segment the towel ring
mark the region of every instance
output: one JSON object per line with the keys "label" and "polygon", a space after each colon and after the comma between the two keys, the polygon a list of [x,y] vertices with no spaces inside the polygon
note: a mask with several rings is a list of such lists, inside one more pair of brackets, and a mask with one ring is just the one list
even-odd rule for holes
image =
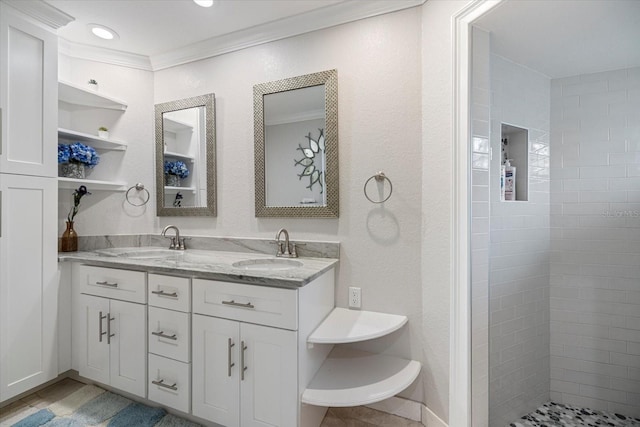
{"label": "towel ring", "polygon": [[[144,184],[140,183],[136,183],[136,184],[128,189],[125,195],[126,199],[126,201],[130,204],[134,206],[142,206],[146,204],[149,200],[150,199],[150,195],[149,191],[145,188]],[[146,193],[146,198],[143,202],[139,204],[131,202],[129,198],[129,194],[131,190],[133,190],[134,189],[138,191],[143,191],[143,189]]]}
{"label": "towel ring", "polygon": [[[377,204],[383,203],[388,200],[391,196],[393,191],[393,187],[392,183],[388,177],[384,174],[385,173],[381,171],[376,174],[370,177],[365,183],[363,188],[365,197],[371,202]],[[369,196],[367,192],[367,186],[372,179],[375,179],[376,182],[384,182],[385,180],[389,183],[390,189],[389,193],[385,199],[378,201],[372,200]]]}

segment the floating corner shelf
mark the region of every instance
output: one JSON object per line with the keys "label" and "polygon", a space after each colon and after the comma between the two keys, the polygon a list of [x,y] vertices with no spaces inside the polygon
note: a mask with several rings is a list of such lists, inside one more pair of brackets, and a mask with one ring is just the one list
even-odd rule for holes
{"label": "floating corner shelf", "polygon": [[393,332],[401,328],[408,320],[406,316],[367,311],[353,310],[336,307],[308,338],[309,343],[337,344],[363,341],[378,338]]}
{"label": "floating corner shelf", "polygon": [[58,177],[58,185],[59,189],[71,189],[75,190],[79,185],[85,185],[89,191],[126,191],[127,189],[126,183],[122,182],[116,182],[96,180],[67,178],[63,177]]}
{"label": "floating corner shelf", "polygon": [[77,85],[68,82],[60,81],[58,83],[58,100],[68,103],[81,106],[99,108],[125,111],[127,109],[127,105],[124,101],[111,97],[100,94],[94,91],[88,90]]}
{"label": "floating corner shelf", "polygon": [[79,141],[89,143],[94,148],[105,150],[122,151],[126,150],[127,146],[127,143],[122,141],[101,138],[97,136],[85,133],[67,129],[59,128],[58,133],[59,139],[63,139],[71,141]]}

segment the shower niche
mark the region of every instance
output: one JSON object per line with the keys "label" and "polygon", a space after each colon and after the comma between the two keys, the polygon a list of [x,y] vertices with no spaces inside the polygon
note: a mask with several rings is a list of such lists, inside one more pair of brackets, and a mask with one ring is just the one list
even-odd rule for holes
{"label": "shower niche", "polygon": [[508,124],[501,123],[501,139],[500,186],[500,201],[528,201],[528,179],[529,133],[528,129],[523,128]]}

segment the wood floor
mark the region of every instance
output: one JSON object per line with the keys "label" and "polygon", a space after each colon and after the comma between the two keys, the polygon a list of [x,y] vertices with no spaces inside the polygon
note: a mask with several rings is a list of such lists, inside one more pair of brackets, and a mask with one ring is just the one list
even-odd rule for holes
{"label": "wood floor", "polygon": [[[321,427],[422,427],[421,423],[402,418],[364,407],[357,407],[353,408],[329,408]],[[12,403],[0,409],[0,427],[9,426],[6,421],[24,412],[33,412],[34,408],[40,409],[44,408],[81,388],[84,384],[69,378],[67,378]]]}

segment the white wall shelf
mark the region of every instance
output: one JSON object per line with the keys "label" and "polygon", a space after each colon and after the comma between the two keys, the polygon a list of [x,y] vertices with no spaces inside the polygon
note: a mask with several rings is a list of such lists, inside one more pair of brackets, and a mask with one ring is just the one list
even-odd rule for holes
{"label": "white wall shelf", "polygon": [[164,114],[163,121],[163,131],[175,132],[188,131],[193,132],[193,127],[191,124],[175,119],[167,117]]}
{"label": "white wall shelf", "polygon": [[165,193],[174,194],[180,191],[186,191],[195,193],[196,189],[195,187],[181,187],[169,186],[165,186],[164,189],[165,189]]}
{"label": "white wall shelf", "polygon": [[326,407],[349,407],[369,404],[381,401],[393,396],[405,389],[416,379],[422,366],[419,362],[390,356],[371,353],[339,347],[335,347],[330,354],[306,390],[302,393],[302,402],[307,404]]}
{"label": "white wall shelf", "polygon": [[103,181],[99,180],[81,179],[58,177],[58,185],[59,189],[72,189],[74,190],[81,185],[85,185],[89,191],[126,191],[127,189],[126,183],[122,182]]}
{"label": "white wall shelf", "polygon": [[314,332],[308,338],[308,343],[323,343],[336,344],[363,341],[377,338],[393,332],[401,328],[408,321],[406,316],[366,311],[354,310],[336,307]]}
{"label": "white wall shelf", "polygon": [[97,149],[107,150],[122,151],[126,150],[127,146],[127,142],[115,140],[100,138],[97,136],[67,129],[59,128],[58,133],[59,140],[62,139],[72,142],[78,141],[86,143]]}
{"label": "white wall shelf", "polygon": [[165,158],[171,158],[185,160],[192,162],[196,161],[195,160],[194,156],[192,156],[170,151],[165,151],[164,154]]}
{"label": "white wall shelf", "polygon": [[86,89],[71,83],[60,81],[58,83],[58,100],[66,103],[88,107],[101,108],[106,109],[119,110],[123,111],[127,109],[127,103],[119,99],[103,95],[91,90]]}

